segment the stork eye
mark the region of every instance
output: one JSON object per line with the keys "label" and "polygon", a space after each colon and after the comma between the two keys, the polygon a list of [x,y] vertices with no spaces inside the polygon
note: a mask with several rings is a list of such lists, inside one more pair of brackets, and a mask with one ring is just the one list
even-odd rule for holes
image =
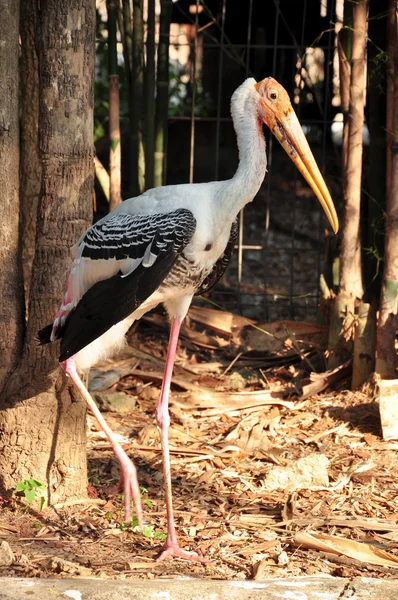
{"label": "stork eye", "polygon": [[272,100],[276,100],[278,98],[278,94],[275,90],[271,90],[269,94],[269,98]]}

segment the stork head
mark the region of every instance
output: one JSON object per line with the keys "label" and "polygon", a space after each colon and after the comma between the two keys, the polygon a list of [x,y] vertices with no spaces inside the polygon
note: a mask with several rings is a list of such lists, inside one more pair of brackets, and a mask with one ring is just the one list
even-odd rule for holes
{"label": "stork head", "polygon": [[259,118],[268,126],[304,177],[317,197],[335,233],[338,231],[339,225],[337,214],[332,199],[312,153],[286,91],[275,79],[270,77],[254,84],[259,97],[258,102],[258,110]]}

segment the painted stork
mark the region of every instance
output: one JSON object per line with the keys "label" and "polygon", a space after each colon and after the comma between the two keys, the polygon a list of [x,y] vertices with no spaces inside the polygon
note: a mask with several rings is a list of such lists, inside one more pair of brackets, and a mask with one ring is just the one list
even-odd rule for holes
{"label": "painted stork", "polygon": [[178,545],[173,515],[168,432],[170,422],[168,402],[173,367],[180,327],[194,296],[211,288],[224,272],[230,260],[236,240],[238,212],[257,195],[266,172],[265,140],[262,128],[263,122],[269,127],[311,187],[322,206],[334,231],[338,230],[338,218],[331,198],[285,90],[271,77],[258,82],[249,77],[234,93],[231,102],[231,111],[239,149],[239,166],[231,180],[206,183],[165,186],[150,190],[138,197],[129,199],[87,230],[74,248],[74,258],[68,276],[65,297],[53,324],[39,331],[40,343],[61,339],[59,359],[62,367],[85,399],[108,438],[120,463],[122,484],[124,489],[126,519],[130,519],[130,506],[133,499],[140,527],[143,522],[136,468],[119,443],[92,399],[79,374],[122,347],[125,342],[125,335],[132,323],[160,303],[164,304],[171,322],[170,336],[163,382],[156,412],[161,440],[167,513],[168,533],[159,560],[169,555],[194,560],[205,561],[196,553],[183,550]]}

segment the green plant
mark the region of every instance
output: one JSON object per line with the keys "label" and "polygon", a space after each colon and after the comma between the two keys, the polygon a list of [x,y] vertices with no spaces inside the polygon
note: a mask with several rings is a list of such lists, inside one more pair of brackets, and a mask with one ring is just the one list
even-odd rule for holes
{"label": "green plant", "polygon": [[[154,531],[153,526],[151,525],[144,525],[142,533],[143,533],[144,537],[154,539],[166,539],[166,535],[162,532]],[[120,528],[123,532],[131,529],[134,533],[139,531],[138,523],[138,519],[136,517],[132,519],[131,523],[121,523]],[[146,498],[142,503],[152,509],[153,504],[150,499]],[[141,497],[148,493],[148,490],[144,486],[140,486]],[[118,496],[124,501],[124,495]]]}
{"label": "green plant", "polygon": [[44,490],[45,486],[41,483],[33,479],[26,480],[22,480],[18,482],[15,488],[15,492],[22,492],[30,506],[36,498],[39,504],[39,511],[41,511],[43,507],[45,500],[44,496],[37,497],[38,490]]}
{"label": "green plant", "polygon": [[[162,532],[154,531],[154,530],[152,525],[144,525],[142,533],[143,533],[144,537],[154,539],[160,539],[164,540],[168,536]],[[134,518],[131,523],[131,529],[137,531],[138,531],[138,519]]]}
{"label": "green plant", "polygon": [[[149,507],[150,508],[152,508],[153,504],[151,500],[149,498],[145,498],[147,499],[143,500],[143,504]],[[142,499],[144,495],[148,493],[148,490],[144,486],[140,486],[140,494]]]}
{"label": "green plant", "polygon": [[89,482],[93,483],[91,484],[95,484],[99,485],[101,482],[99,477],[94,475],[89,477]]}

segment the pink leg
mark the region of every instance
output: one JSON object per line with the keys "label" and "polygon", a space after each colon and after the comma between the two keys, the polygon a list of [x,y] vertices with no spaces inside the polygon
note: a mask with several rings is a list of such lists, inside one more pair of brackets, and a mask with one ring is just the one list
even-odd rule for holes
{"label": "pink leg", "polygon": [[75,363],[72,357],[61,363],[61,367],[65,370],[66,374],[70,376],[77,389],[78,389],[96,418],[101,428],[105,433],[112,446],[121,467],[121,478],[124,488],[125,512],[125,521],[131,520],[131,498],[133,501],[140,529],[142,530],[143,522],[142,510],[139,485],[135,466],[116,439],[114,434],[108,425],[82,381],[76,369]]}
{"label": "pink leg", "polygon": [[174,521],[172,498],[171,471],[168,436],[168,430],[170,423],[170,417],[168,407],[169,393],[179,333],[182,321],[178,318],[174,318],[172,322],[167,356],[160,398],[156,408],[156,416],[158,425],[160,429],[162,453],[166,502],[168,531],[166,540],[162,550],[157,560],[159,561],[169,556],[177,557],[200,562],[210,562],[205,558],[200,556],[195,552],[189,552],[179,548]]}

